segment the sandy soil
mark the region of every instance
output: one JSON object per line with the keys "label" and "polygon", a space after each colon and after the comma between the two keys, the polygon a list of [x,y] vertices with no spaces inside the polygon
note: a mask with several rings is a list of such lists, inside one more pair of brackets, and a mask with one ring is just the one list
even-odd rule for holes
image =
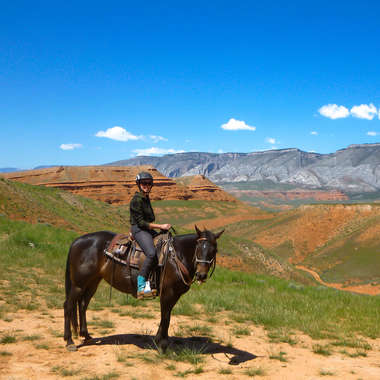
{"label": "sandy soil", "polygon": [[[157,304],[148,301],[146,308],[138,308],[139,312],[151,313],[155,317],[150,319],[135,319],[128,315],[120,316],[120,311],[125,314],[137,311],[131,306],[118,307],[118,314],[109,309],[101,311],[89,311],[90,330],[96,338],[89,345],[80,346],[77,352],[67,352],[61,335],[63,330],[63,316],[61,310],[50,310],[42,313],[35,311],[21,312],[16,315],[9,314],[5,320],[0,320],[0,336],[15,336],[15,343],[0,344],[0,378],[9,380],[34,379],[54,379],[64,377],[71,379],[116,378],[111,375],[117,373],[120,379],[174,379],[188,371],[193,371],[198,367],[186,362],[178,362],[157,356],[157,352],[152,346],[152,337],[158,328],[159,314]],[[301,334],[295,336],[297,344],[272,343],[263,328],[250,324],[242,324],[229,323],[218,315],[217,323],[211,323],[201,318],[173,316],[169,333],[177,337],[171,339],[173,350],[180,350],[186,347],[204,350],[204,362],[199,365],[204,371],[200,373],[188,373],[185,378],[190,379],[237,379],[248,378],[259,370],[255,378],[270,379],[357,379],[376,380],[380,379],[380,339],[374,340],[365,339],[373,348],[366,352],[366,356],[350,357],[346,352],[355,353],[355,349],[334,347],[330,356],[313,353],[313,346],[317,344],[324,345],[328,342],[313,341],[308,337]],[[207,326],[211,331],[213,344],[199,334],[183,333],[195,326]],[[93,323],[106,320],[114,322],[114,327],[106,331]],[[237,336],[235,330],[240,327],[249,330],[250,335]],[[281,352],[286,361],[278,360]]]}

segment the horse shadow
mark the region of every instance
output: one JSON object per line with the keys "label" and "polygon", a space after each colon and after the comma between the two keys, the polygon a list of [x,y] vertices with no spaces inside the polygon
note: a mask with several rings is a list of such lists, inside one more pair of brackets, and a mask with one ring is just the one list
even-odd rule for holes
{"label": "horse shadow", "polygon": [[[228,358],[230,365],[237,365],[257,358],[257,356],[251,353],[232,347],[213,342],[207,337],[196,337],[185,337],[187,338],[173,337],[169,338],[169,349],[178,353],[186,349],[190,349],[194,352],[198,352],[204,354],[210,354],[210,355],[222,353]],[[77,346],[78,348],[96,345],[134,345],[142,349],[158,350],[153,335],[133,334],[118,334],[120,335],[115,335],[97,338],[93,338]],[[233,355],[231,357],[227,355]]]}

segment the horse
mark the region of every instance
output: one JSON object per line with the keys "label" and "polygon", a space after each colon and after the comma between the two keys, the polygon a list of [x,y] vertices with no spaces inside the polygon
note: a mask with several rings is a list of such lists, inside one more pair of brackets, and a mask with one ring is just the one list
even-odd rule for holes
{"label": "horse", "polygon": [[[88,331],[86,317],[86,310],[102,279],[121,292],[128,293],[137,299],[137,270],[132,272],[125,267],[117,264],[103,253],[116,234],[109,231],[99,231],[80,236],[71,244],[67,258],[65,280],[64,325],[64,338],[67,350],[76,352],[77,348],[72,338],[71,326],[78,336],[78,308],[79,310],[79,335],[84,338],[83,345],[92,339]],[[180,297],[190,289],[191,284],[195,281],[202,283],[206,281],[211,267],[215,268],[217,249],[217,240],[225,230],[215,233],[205,229],[201,232],[195,224],[195,234],[176,235],[172,238],[170,247],[172,254],[168,256],[161,274],[160,298],[161,320],[154,341],[158,348],[165,352],[169,344],[168,330],[170,322],[171,312]]]}

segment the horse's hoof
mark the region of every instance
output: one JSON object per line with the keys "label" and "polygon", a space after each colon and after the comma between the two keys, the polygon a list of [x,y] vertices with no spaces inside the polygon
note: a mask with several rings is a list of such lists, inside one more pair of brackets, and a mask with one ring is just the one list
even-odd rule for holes
{"label": "horse's hoof", "polygon": [[163,339],[159,341],[156,341],[156,344],[159,350],[163,353],[165,353],[166,352],[169,345],[169,341],[167,339]]}
{"label": "horse's hoof", "polygon": [[69,352],[74,352],[78,350],[77,346],[74,344],[69,344],[71,345],[67,345],[66,348]]}

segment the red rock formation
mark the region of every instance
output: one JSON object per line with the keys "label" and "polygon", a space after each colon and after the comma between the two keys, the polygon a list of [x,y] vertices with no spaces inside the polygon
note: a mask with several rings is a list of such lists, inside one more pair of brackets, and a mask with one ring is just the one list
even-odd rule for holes
{"label": "red rock formation", "polygon": [[154,168],[150,166],[129,167],[125,166],[61,166],[56,167],[8,173],[3,173],[2,176],[8,179],[31,184],[58,188],[69,191],[76,194],[114,204],[123,204],[128,203],[137,189],[135,182],[135,178],[138,172],[147,171],[151,173],[154,178],[155,184],[150,195],[152,200],[171,199],[201,199],[230,200],[237,201],[233,197],[223,191],[215,185],[203,178],[208,183],[200,186],[198,182],[189,188],[184,185],[164,176]]}
{"label": "red rock formation", "polygon": [[202,175],[196,175],[194,176],[189,176],[176,178],[176,183],[185,186],[190,190],[193,195],[193,199],[202,199],[224,201],[228,201],[235,202],[238,200],[226,192]]}

